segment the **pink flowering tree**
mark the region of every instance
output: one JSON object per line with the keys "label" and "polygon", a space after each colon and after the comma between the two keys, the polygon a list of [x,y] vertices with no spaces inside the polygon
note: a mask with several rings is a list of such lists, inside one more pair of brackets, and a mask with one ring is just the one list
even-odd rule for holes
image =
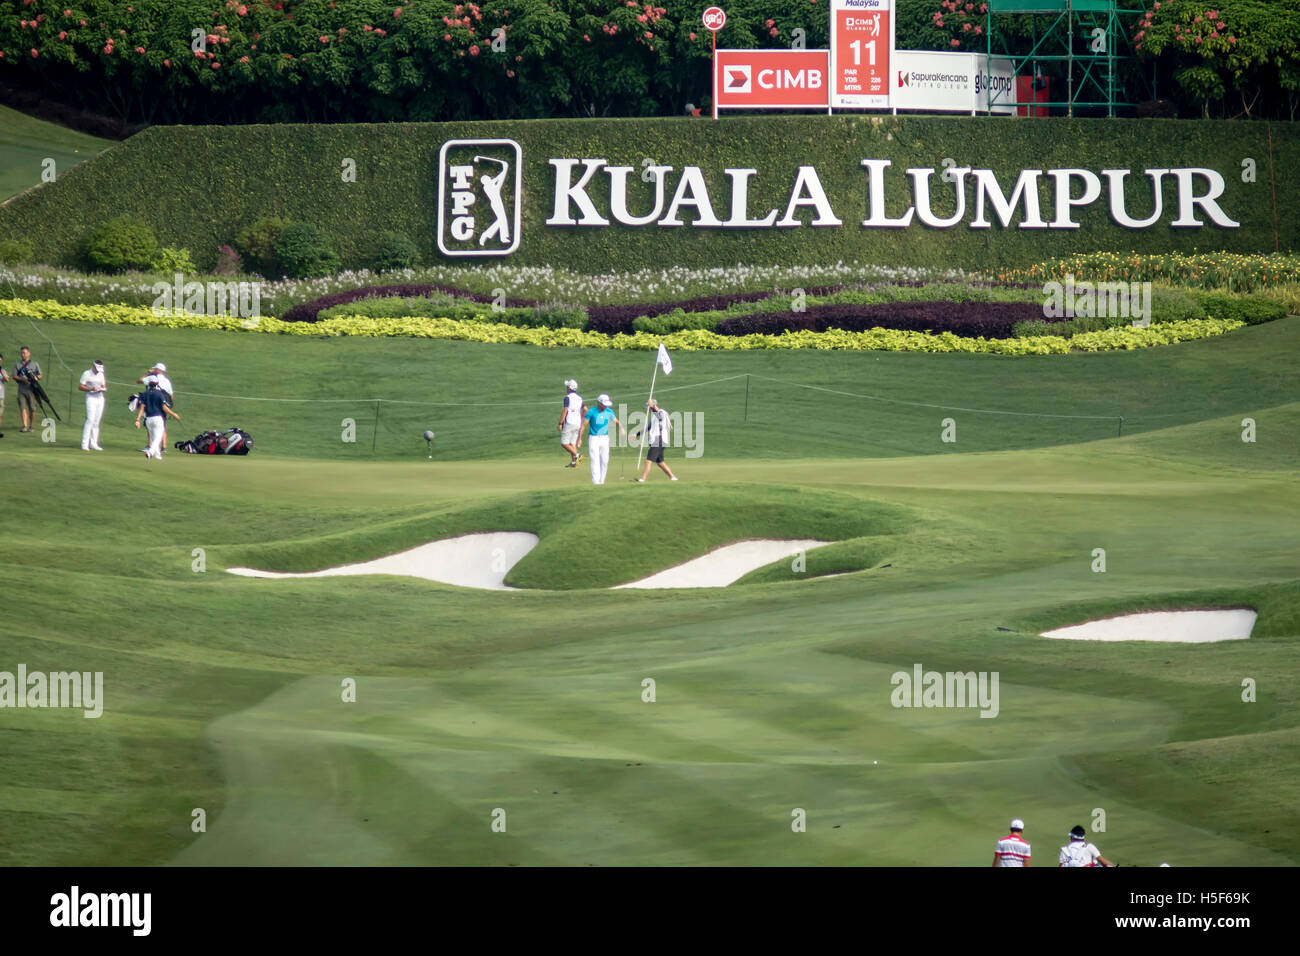
{"label": "pink flowering tree", "polygon": [[1141,16],[1132,33],[1135,49],[1194,104],[1207,119],[1220,103],[1226,115],[1258,115],[1264,105],[1263,113],[1295,119],[1300,105],[1300,4],[1264,2],[1260,0],[1225,0],[1216,3],[1199,0],[1158,0]]}

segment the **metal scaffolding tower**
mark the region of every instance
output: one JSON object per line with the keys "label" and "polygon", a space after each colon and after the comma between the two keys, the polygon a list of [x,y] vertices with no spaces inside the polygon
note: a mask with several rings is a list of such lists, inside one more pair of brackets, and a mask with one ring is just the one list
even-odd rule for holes
{"label": "metal scaffolding tower", "polygon": [[[1064,108],[1069,116],[1074,116],[1076,108],[1104,110],[1107,117],[1115,117],[1117,108],[1136,105],[1126,99],[1119,67],[1134,58],[1131,44],[1120,17],[1145,13],[1145,9],[1119,7],[1116,0],[987,0],[985,35],[988,56],[1012,60],[1015,76],[1032,75],[1037,79],[1045,75],[1043,64],[1064,64],[1065,99],[1060,99],[1053,90],[1049,100],[1019,101],[1019,91],[1014,106],[1031,108]],[[1013,49],[1013,45],[1024,46],[1024,40],[1008,37],[1004,29],[999,29],[999,18],[1009,14],[1043,14],[1049,18],[1046,30],[1040,30],[1041,22],[1035,18],[1029,53]]]}

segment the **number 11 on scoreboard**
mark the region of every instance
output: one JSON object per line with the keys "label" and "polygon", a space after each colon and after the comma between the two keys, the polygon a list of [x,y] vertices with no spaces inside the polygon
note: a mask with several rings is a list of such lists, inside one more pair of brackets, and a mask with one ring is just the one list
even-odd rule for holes
{"label": "number 11 on scoreboard", "polygon": [[831,23],[831,106],[841,108],[889,108],[891,100],[890,65],[894,44],[893,0],[832,0],[830,7]]}

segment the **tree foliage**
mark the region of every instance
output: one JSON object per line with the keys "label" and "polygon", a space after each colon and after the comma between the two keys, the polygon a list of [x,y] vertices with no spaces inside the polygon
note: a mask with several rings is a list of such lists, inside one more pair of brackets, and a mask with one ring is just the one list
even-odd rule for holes
{"label": "tree foliage", "polygon": [[[376,122],[567,116],[640,116],[681,114],[688,102],[704,108],[711,96],[710,37],[700,22],[701,0],[488,0],[482,4],[427,0],[0,0],[0,77],[75,100],[79,106],[133,123]],[[1196,111],[1239,92],[1254,114],[1280,115],[1300,104],[1297,58],[1300,12],[1292,1],[1226,0],[1213,8],[1194,0],[1162,0],[1133,25],[1133,41]],[[825,48],[829,38],[828,0],[724,0],[729,21],[717,40],[725,48]],[[983,0],[898,0],[896,45],[901,49],[979,50],[987,43]],[[1015,40],[1026,39],[1043,25],[1044,17],[1003,16],[998,30]],[[1210,36],[1207,13],[1212,9],[1234,38]]]}

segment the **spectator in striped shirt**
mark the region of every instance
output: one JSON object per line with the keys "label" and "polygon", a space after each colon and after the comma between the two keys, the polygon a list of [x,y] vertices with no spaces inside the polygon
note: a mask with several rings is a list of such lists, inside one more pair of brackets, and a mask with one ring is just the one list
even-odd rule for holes
{"label": "spectator in striped shirt", "polygon": [[1029,843],[1024,840],[1022,834],[1025,825],[1022,819],[1012,819],[1009,828],[1009,834],[997,842],[992,865],[994,868],[1003,867],[1030,867],[1031,848]]}

